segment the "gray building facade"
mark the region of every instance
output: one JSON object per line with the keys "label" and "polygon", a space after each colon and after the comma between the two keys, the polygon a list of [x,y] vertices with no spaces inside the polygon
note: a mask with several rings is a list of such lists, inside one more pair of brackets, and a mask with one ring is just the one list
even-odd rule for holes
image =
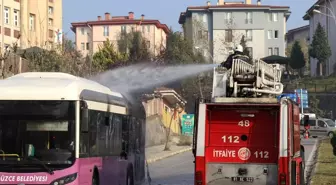
{"label": "gray building facade", "polygon": [[245,36],[247,49],[248,48],[253,58],[261,58],[270,55],[285,55],[285,45],[286,23],[290,14],[288,6],[274,6],[262,5],[260,1],[256,4],[251,4],[251,1],[247,0],[244,2],[224,2],[223,0],[219,0],[217,5],[212,5],[207,1],[207,6],[189,7],[187,8],[186,12],[182,12],[179,19],[179,23],[183,26],[185,37],[191,40],[196,49],[201,49],[205,56],[207,56],[215,63],[219,63],[226,59],[226,58],[235,45],[239,44],[243,35]]}

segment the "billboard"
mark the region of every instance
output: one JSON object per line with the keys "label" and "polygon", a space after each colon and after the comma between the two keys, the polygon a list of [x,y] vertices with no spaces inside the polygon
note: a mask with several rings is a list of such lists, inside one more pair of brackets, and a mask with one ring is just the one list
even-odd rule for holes
{"label": "billboard", "polygon": [[193,135],[194,119],[194,114],[185,114],[183,115],[182,116],[181,122],[182,128],[182,134],[185,135]]}

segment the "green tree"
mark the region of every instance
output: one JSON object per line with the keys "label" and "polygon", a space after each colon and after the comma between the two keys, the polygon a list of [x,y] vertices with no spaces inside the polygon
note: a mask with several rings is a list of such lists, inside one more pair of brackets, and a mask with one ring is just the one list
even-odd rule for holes
{"label": "green tree", "polygon": [[99,45],[99,49],[93,56],[93,66],[101,70],[105,70],[107,69],[112,65],[118,62],[123,61],[124,58],[115,50],[115,47],[113,43],[108,39],[101,45]]}
{"label": "green tree", "polygon": [[324,29],[321,25],[322,24],[318,23],[317,27],[313,36],[313,40],[310,46],[309,53],[309,55],[313,58],[317,59],[319,64],[317,70],[319,71],[317,71],[320,75],[321,76],[323,75],[323,71],[325,71],[325,64],[331,55],[331,50],[328,41],[327,35]]}
{"label": "green tree", "polygon": [[142,37],[142,33],[140,32],[133,32],[131,36],[132,41],[132,45],[130,45],[129,50],[129,60],[133,62],[132,63],[139,61],[149,60],[151,58],[149,49],[150,45],[149,45],[147,40],[146,39]]}
{"label": "green tree", "polygon": [[291,68],[296,70],[300,71],[301,76],[302,75],[302,71],[301,69],[305,66],[305,62],[304,53],[302,51],[299,41],[295,41],[292,47],[290,57],[291,60],[290,63]]}
{"label": "green tree", "polygon": [[310,112],[312,112],[316,114],[317,116],[321,117],[325,116],[325,111],[321,109],[320,110],[319,103],[320,105],[320,100],[314,95],[310,95],[309,98],[309,102]]}

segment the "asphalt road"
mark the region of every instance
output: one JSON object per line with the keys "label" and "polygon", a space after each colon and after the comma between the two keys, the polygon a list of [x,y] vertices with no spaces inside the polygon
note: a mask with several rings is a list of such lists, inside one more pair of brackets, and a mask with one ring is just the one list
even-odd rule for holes
{"label": "asphalt road", "polygon": [[[150,176],[152,180],[150,185],[193,185],[194,181],[194,170],[193,155],[190,151],[159,161],[153,163],[149,165]],[[305,160],[308,162],[311,153],[313,149],[314,144],[316,143],[316,139],[302,139],[302,143],[305,148]]]}

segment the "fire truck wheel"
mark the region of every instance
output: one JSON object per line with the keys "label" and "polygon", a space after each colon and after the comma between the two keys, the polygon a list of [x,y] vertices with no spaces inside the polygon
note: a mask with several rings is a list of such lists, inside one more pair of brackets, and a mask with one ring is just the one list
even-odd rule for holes
{"label": "fire truck wheel", "polygon": [[305,185],[305,172],[304,163],[302,162],[300,166],[300,185]]}
{"label": "fire truck wheel", "polygon": [[304,170],[305,168],[305,155],[303,150],[301,148],[300,153],[300,155],[302,159],[302,163],[301,163]]}
{"label": "fire truck wheel", "polygon": [[333,138],[334,137],[334,133],[333,132],[329,132],[328,134],[329,138]]}

